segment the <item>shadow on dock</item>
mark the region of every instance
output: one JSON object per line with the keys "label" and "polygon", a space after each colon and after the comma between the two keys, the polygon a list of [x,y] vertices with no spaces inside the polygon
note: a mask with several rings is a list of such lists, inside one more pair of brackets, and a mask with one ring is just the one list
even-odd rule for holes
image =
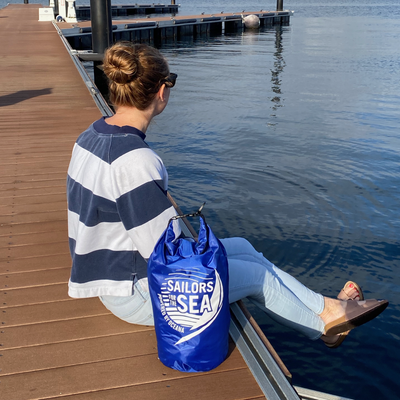
{"label": "shadow on dock", "polygon": [[45,95],[48,95],[52,93],[52,88],[44,88],[46,89],[34,90],[23,90],[13,93],[2,96],[0,96],[0,107],[4,107],[14,105],[18,103],[22,102],[26,100]]}

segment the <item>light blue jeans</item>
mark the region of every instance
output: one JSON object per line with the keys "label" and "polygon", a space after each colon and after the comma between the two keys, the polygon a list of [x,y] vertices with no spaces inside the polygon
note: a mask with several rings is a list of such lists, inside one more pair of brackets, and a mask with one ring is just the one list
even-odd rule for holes
{"label": "light blue jeans", "polygon": [[[270,262],[245,239],[241,238],[220,239],[227,251],[229,268],[229,299],[230,303],[247,297],[253,303],[270,315],[273,319],[302,333],[311,339],[316,341],[322,334],[325,326],[319,315],[323,310],[324,306],[323,296],[310,290],[290,275],[281,270]],[[121,319],[130,323],[145,325],[154,325],[150,296],[146,277],[138,281],[134,286],[134,295],[126,297],[106,296],[99,297],[104,305],[114,314]]]}

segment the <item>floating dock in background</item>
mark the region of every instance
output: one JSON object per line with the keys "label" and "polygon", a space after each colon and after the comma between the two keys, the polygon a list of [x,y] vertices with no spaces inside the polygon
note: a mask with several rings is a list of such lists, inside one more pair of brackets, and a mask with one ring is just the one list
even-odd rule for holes
{"label": "floating dock in background", "polygon": [[[290,23],[290,17],[292,13],[289,11],[265,11],[251,12],[247,11],[236,13],[208,14],[189,16],[158,17],[150,18],[131,19],[123,21],[113,21],[112,29],[114,42],[122,40],[131,41],[137,43],[146,43],[155,45],[159,45],[166,41],[179,40],[189,37],[195,38],[199,36],[210,35],[220,35],[223,33],[233,33],[245,29],[242,17],[254,14],[260,18],[260,26],[287,25]],[[92,32],[90,22],[80,22],[75,24],[59,23],[59,27],[73,49],[78,50],[92,50],[92,40],[91,36]]]}
{"label": "floating dock in background", "polygon": [[[162,14],[169,13],[176,14],[178,11],[180,5],[171,4],[167,5],[161,4],[156,4],[149,4],[119,5],[112,5],[111,8],[112,13],[112,17],[119,17],[135,15]],[[77,19],[90,19],[90,6],[84,5],[76,5],[75,7]]]}

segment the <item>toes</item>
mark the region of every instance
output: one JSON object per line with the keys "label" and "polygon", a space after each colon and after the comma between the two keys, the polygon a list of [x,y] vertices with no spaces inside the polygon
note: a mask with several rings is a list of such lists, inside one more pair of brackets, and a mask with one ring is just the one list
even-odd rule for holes
{"label": "toes", "polygon": [[345,285],[339,294],[337,298],[341,300],[347,301],[350,300],[354,300],[358,301],[361,300],[361,295],[360,291],[357,286],[353,282],[349,281]]}
{"label": "toes", "polygon": [[353,283],[350,283],[346,289],[344,289],[345,294],[346,294],[350,301],[351,300],[356,300],[356,301],[360,300],[360,294],[356,287],[355,287]]}

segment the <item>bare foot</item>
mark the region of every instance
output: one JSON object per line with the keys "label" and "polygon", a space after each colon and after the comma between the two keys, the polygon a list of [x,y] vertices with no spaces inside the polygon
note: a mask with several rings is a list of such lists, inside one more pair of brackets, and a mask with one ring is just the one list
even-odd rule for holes
{"label": "bare foot", "polygon": [[347,303],[347,301],[343,301],[329,298],[328,297],[324,297],[324,301],[325,305],[323,312],[319,315],[325,324],[326,325],[329,323],[334,321],[344,316]]}
{"label": "bare foot", "polygon": [[[341,290],[336,298],[343,301],[349,301],[353,300],[357,301],[364,300],[363,293],[359,285],[351,281],[348,281]],[[335,348],[339,347],[346,337],[350,331],[332,336],[328,336],[322,335],[321,340],[330,348]]]}

